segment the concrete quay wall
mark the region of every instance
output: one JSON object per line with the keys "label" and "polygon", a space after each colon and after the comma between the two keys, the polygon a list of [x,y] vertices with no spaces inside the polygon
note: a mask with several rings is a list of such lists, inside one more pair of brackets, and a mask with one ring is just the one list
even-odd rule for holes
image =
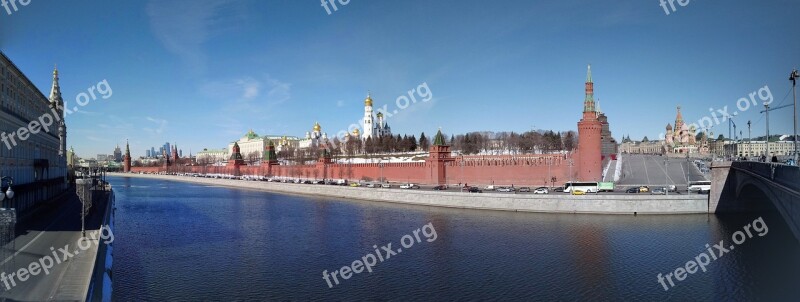
{"label": "concrete quay wall", "polygon": [[574,196],[560,193],[545,195],[490,193],[470,193],[441,191],[388,189],[283,183],[201,178],[183,176],[113,173],[108,174],[115,176],[146,178],[176,181],[259,190],[277,193],[335,197],[339,198],[457,208],[531,212],[564,213],[623,214],[685,214],[708,213],[708,195],[672,195],[668,196],[658,195],[594,195]]}

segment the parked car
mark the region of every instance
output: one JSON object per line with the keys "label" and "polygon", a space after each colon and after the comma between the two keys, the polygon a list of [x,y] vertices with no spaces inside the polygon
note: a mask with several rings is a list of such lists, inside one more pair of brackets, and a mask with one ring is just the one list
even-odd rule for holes
{"label": "parked car", "polygon": [[391,185],[387,183],[383,183],[382,185],[381,183],[381,188],[389,188],[393,187]]}
{"label": "parked car", "polygon": [[563,187],[557,187],[552,190],[555,192],[564,192],[565,188]]}
{"label": "parked car", "polygon": [[639,188],[639,192],[642,193],[646,193],[650,191],[649,187],[647,186],[640,186]]}
{"label": "parked car", "polygon": [[468,190],[468,192],[473,193],[482,193],[483,191],[477,187],[470,187]]}
{"label": "parked car", "polygon": [[497,188],[493,185],[488,185],[490,186],[486,186],[484,189],[484,190],[489,191],[497,190],[495,189]]}
{"label": "parked car", "polygon": [[662,187],[656,187],[658,188],[654,188],[651,192],[652,195],[665,195],[666,193],[666,188]]}
{"label": "parked car", "polygon": [[374,188],[377,186],[373,183],[369,183],[365,186],[367,187],[370,188]]}
{"label": "parked car", "polygon": [[582,190],[578,189],[573,189],[575,190],[571,190],[571,194],[574,195],[586,195],[586,192]]}
{"label": "parked car", "polygon": [[625,190],[626,193],[639,193],[639,187],[631,187]]}
{"label": "parked car", "polygon": [[433,190],[447,190],[447,187],[443,185],[440,185],[433,187]]}
{"label": "parked car", "polygon": [[360,187],[360,184],[355,182],[351,183],[350,182],[350,187]]}
{"label": "parked car", "polygon": [[541,188],[537,188],[532,192],[535,194],[549,194],[549,190],[548,189],[544,187],[539,187]]}
{"label": "parked car", "polygon": [[520,187],[519,190],[519,192],[531,192],[531,188],[529,187]]}
{"label": "parked car", "polygon": [[420,189],[420,187],[418,185],[409,183],[408,184],[404,184],[399,187],[402,189]]}
{"label": "parked car", "polygon": [[496,191],[501,192],[513,192],[517,190],[513,187],[501,187],[496,190]]}

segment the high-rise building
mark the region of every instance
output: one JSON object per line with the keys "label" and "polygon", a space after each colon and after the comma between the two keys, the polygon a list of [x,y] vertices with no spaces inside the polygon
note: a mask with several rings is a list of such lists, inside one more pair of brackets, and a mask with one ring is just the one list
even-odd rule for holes
{"label": "high-rise building", "polygon": [[115,162],[120,163],[118,162],[122,162],[122,152],[119,146],[120,145],[117,145],[113,153],[113,157]]}

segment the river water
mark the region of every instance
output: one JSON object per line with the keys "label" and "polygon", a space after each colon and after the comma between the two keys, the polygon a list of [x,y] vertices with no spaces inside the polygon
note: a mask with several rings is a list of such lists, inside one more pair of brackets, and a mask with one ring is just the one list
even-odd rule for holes
{"label": "river water", "polygon": [[[741,215],[669,215],[659,216],[540,214],[441,208],[298,196],[169,181],[133,178],[110,177],[117,199],[113,279],[115,301],[350,300],[385,300],[408,301],[443,300],[754,300],[797,300],[800,295],[800,245],[776,212]],[[705,262],[704,254],[709,259],[704,272],[694,265],[695,274],[682,273],[683,281],[676,280],[675,271],[690,261]],[[739,244],[734,243],[732,237],[739,230],[745,239]],[[671,273],[672,284],[657,278]],[[725,252],[713,247],[722,240]],[[373,262],[368,273],[363,264]]]}

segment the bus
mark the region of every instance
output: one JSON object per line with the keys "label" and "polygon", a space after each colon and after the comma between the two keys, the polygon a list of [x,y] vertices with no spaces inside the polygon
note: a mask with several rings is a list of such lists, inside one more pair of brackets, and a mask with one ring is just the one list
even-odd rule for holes
{"label": "bus", "polygon": [[688,191],[689,190],[690,192],[707,193],[710,191],[711,185],[711,181],[693,181],[689,183]]}
{"label": "bus", "polygon": [[597,193],[598,191],[598,182],[567,182],[564,186],[564,192],[567,193],[572,193],[572,190],[575,189],[581,190],[587,193]]}

